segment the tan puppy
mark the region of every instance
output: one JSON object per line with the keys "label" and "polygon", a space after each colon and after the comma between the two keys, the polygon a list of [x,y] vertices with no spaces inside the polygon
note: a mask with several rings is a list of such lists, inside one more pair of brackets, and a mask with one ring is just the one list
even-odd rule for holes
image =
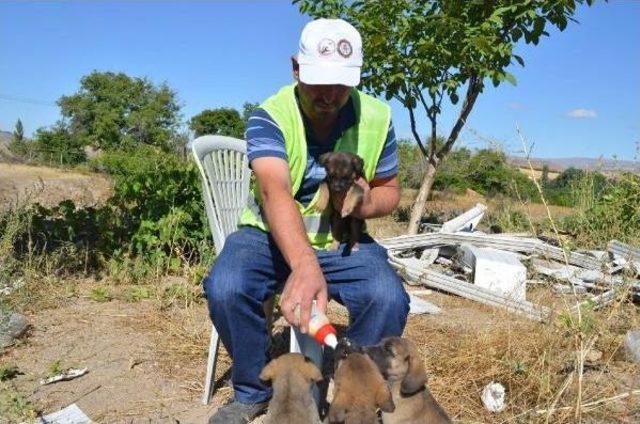
{"label": "tan puppy", "polygon": [[272,381],[273,393],[264,422],[266,424],[298,424],[303,423],[320,424],[319,414],[311,393],[311,385],[323,379],[321,373],[311,360],[298,353],[288,353],[273,360],[263,369],[259,378],[264,381]]}
{"label": "tan puppy", "polygon": [[[320,164],[325,167],[327,174],[326,181],[321,184],[319,189],[320,193],[314,209],[324,211],[331,202],[332,210],[331,224],[334,242],[330,249],[336,250],[340,242],[347,242],[349,250],[358,250],[358,242],[364,228],[364,221],[350,216],[353,211],[362,201],[364,192],[361,186],[355,184],[355,180],[364,176],[364,162],[359,156],[345,151],[336,151],[323,154],[320,158]],[[344,197],[341,210],[336,209],[334,203],[336,199]]]}
{"label": "tan puppy", "polygon": [[336,358],[338,362],[334,378],[334,394],[328,415],[329,423],[360,424],[373,424],[378,423],[377,408],[390,413],[394,410],[394,405],[388,388],[382,376],[373,361],[363,353],[349,353],[344,359]]}
{"label": "tan puppy", "polygon": [[366,353],[376,364],[386,380],[390,383],[394,403],[396,407],[392,413],[382,413],[383,424],[443,424],[452,422],[444,410],[437,402],[426,385],[427,377],[423,362],[416,347],[411,341],[398,337],[391,337],[382,340],[379,345],[362,348]]}

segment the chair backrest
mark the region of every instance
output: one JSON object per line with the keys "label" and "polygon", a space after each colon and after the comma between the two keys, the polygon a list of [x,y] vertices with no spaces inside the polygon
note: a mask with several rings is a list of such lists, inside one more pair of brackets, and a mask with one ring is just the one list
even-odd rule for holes
{"label": "chair backrest", "polygon": [[246,153],[246,141],[231,137],[206,135],[197,138],[191,142],[190,147],[201,175],[204,201],[214,243],[217,252],[221,251],[227,236],[237,229],[237,225],[242,211],[246,207],[251,172],[249,168]]}

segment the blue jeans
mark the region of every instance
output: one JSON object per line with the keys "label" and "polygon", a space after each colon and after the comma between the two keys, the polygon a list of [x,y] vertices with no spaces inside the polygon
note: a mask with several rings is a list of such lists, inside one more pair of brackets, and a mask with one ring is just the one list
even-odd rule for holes
{"label": "blue jeans", "polygon": [[[269,359],[270,340],[262,303],[279,290],[289,274],[290,270],[270,234],[251,227],[242,227],[227,238],[224,247],[203,283],[211,319],[233,361],[232,378],[236,400],[245,403],[256,403],[268,400],[271,396],[271,389],[259,381],[259,374]],[[383,337],[402,335],[409,309],[409,299],[400,279],[387,262],[386,250],[375,242],[371,237],[365,234],[360,242],[359,250],[346,255],[343,244],[337,251],[317,251],[318,260],[326,279],[330,297],[346,306],[350,315],[350,324],[346,336],[361,345],[377,344]]]}

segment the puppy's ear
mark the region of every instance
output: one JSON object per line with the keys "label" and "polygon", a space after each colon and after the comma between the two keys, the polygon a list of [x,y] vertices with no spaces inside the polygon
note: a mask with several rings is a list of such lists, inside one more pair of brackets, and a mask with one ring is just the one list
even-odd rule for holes
{"label": "puppy's ear", "polygon": [[395,405],[393,401],[391,393],[389,389],[385,383],[382,383],[379,387],[376,393],[376,406],[384,412],[391,413],[395,411]]}
{"label": "puppy's ear", "polygon": [[355,154],[352,158],[352,165],[355,171],[358,176],[362,176],[364,175],[363,170],[364,172],[364,162],[362,158],[356,155]]}
{"label": "puppy's ear", "polygon": [[330,158],[333,152],[329,152],[322,154],[319,158],[319,163],[326,168],[329,162],[329,158]]}
{"label": "puppy's ear", "polygon": [[312,382],[318,382],[323,380],[323,376],[318,368],[313,362],[312,360],[305,356],[305,362],[303,372],[304,376]]}
{"label": "puppy's ear", "polygon": [[259,376],[259,379],[265,382],[267,382],[271,380],[275,377],[275,365],[274,361],[271,361],[270,363],[265,366]]}
{"label": "puppy's ear", "polygon": [[424,387],[427,381],[427,376],[422,359],[416,347],[409,341],[405,340],[409,354],[409,364],[408,371],[401,384],[401,394],[412,394]]}

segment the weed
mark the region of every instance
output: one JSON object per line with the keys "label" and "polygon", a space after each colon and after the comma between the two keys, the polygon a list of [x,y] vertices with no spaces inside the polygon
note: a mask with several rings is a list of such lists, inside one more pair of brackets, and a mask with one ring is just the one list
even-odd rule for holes
{"label": "weed", "polygon": [[32,421],[36,418],[37,414],[30,401],[11,384],[8,382],[0,382],[0,415],[2,422],[13,422]]}
{"label": "weed", "polygon": [[0,365],[0,381],[6,381],[10,380],[14,378],[19,374],[19,370],[17,366],[14,364],[2,364],[4,365]]}
{"label": "weed", "polygon": [[56,360],[48,365],[47,369],[48,373],[47,376],[48,377],[54,376],[60,374],[63,370],[61,360]]}
{"label": "weed", "polygon": [[154,295],[155,291],[153,287],[149,286],[141,286],[136,285],[125,288],[123,297],[125,301],[132,302],[137,302],[146,299],[150,299]]}
{"label": "weed", "polygon": [[97,302],[108,302],[113,299],[113,298],[110,291],[108,287],[100,286],[102,287],[97,287],[92,289],[89,296],[90,298],[91,299]]}

